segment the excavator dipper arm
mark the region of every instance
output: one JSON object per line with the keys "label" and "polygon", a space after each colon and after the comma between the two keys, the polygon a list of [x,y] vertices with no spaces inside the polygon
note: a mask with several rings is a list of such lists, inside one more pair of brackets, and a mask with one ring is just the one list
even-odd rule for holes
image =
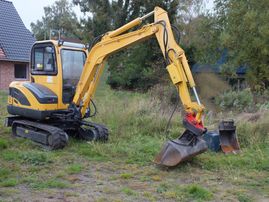
{"label": "excavator dipper arm", "polygon": [[[155,36],[158,42],[166,63],[166,69],[168,70],[170,77],[178,92],[182,103],[186,112],[183,123],[186,129],[186,130],[181,137],[175,140],[170,140],[155,160],[156,163],[168,166],[173,166],[190,157],[206,150],[205,142],[202,141],[200,137],[205,131],[202,121],[202,118],[204,107],[200,102],[195,87],[195,83],[193,78],[183,49],[176,43],[171,27],[167,12],[159,7],[155,7],[154,11],[140,18],[138,18],[115,30],[107,33],[103,35],[100,41],[93,46],[89,53],[84,66],[83,71],[77,86],[76,93],[73,99],[73,106],[77,107],[80,114],[80,118],[84,118],[87,114],[87,109],[94,94],[104,67],[105,62],[109,55],[113,54],[115,52],[134,44]],[[154,15],[154,22],[146,25],[134,31],[126,32],[131,29],[141,24],[143,20],[152,15]],[[197,101],[192,101],[190,96],[189,87],[192,89]]]}

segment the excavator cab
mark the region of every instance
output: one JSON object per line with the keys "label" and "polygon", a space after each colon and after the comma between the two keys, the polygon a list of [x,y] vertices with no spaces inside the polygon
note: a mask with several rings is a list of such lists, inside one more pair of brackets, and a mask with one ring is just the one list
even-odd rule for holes
{"label": "excavator cab", "polygon": [[[57,90],[56,94],[61,95],[61,99],[63,104],[67,104],[71,102],[75,93],[75,90],[79,80],[87,55],[85,50],[85,46],[82,44],[59,41],[51,42],[53,41],[43,42],[39,42],[33,45],[32,50],[31,63],[32,68],[31,75],[33,79],[36,83],[39,82],[41,77],[47,77],[47,83],[52,83],[55,81],[63,83],[61,85],[57,85],[58,89],[50,85],[46,87],[52,87],[52,91]],[[58,88],[62,85],[62,89]]]}
{"label": "excavator cab", "polygon": [[8,111],[10,114],[17,115],[33,119],[42,120],[49,118],[56,112],[63,110],[67,110],[75,94],[76,90],[87,55],[87,48],[82,44],[59,41],[51,40],[46,41],[39,41],[34,44],[31,51],[31,69],[30,76],[31,80],[26,82],[16,81],[12,82],[9,87],[10,91],[8,102]]}

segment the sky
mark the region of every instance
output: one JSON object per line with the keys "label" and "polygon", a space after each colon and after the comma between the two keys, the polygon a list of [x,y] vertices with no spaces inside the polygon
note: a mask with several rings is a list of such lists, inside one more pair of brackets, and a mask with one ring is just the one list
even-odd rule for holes
{"label": "sky", "polygon": [[[26,27],[30,30],[31,30],[30,26],[31,22],[35,22],[38,20],[42,19],[42,17],[44,14],[44,9],[42,9],[46,6],[51,5],[57,0],[7,0],[12,2],[20,16]],[[74,10],[78,17],[83,16],[83,15],[80,11],[79,7],[78,6],[74,6]]]}
{"label": "sky", "polygon": [[[42,19],[42,17],[44,14],[44,9],[42,9],[46,6],[51,5],[57,0],[10,0],[8,1],[12,1],[16,9],[25,25],[29,30],[31,30],[30,26],[31,22],[35,22],[38,20]],[[74,10],[78,17],[79,18],[83,16],[83,15],[80,11],[80,10],[78,6],[74,6]],[[211,9],[213,6],[213,0],[205,0],[207,9]],[[69,0],[70,2],[72,1],[70,0]]]}

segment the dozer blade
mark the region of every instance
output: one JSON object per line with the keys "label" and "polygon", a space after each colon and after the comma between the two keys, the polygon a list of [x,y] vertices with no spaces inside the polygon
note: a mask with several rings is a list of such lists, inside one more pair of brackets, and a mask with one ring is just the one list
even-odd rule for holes
{"label": "dozer blade", "polygon": [[240,147],[237,139],[236,132],[236,127],[233,120],[228,120],[230,121],[224,121],[220,122],[219,127],[220,142],[221,148],[224,153],[237,153],[240,151]]}
{"label": "dozer blade", "polygon": [[181,162],[206,151],[207,149],[207,144],[200,136],[194,135],[191,131],[187,130],[180,137],[174,140],[170,140],[166,142],[162,150],[156,157],[154,161],[157,164],[170,167],[175,166]]}

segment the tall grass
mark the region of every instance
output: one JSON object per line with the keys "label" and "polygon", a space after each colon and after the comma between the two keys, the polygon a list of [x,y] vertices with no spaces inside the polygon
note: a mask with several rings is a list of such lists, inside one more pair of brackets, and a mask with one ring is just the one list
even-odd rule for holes
{"label": "tall grass", "polygon": [[[174,106],[168,99],[171,92],[171,87],[164,88],[156,87],[159,92],[163,91],[163,97],[158,98],[151,90],[149,93],[143,94],[136,92],[116,91],[111,89],[106,85],[105,80],[107,72],[106,71],[98,87],[94,100],[97,106],[97,115],[89,121],[105,124],[109,129],[110,135],[108,144],[94,143],[87,144],[76,141],[71,142],[71,146],[70,150],[76,150],[76,146],[80,148],[75,152],[88,156],[96,160],[107,159],[113,156],[122,156],[126,161],[135,162],[149,162],[159,150],[167,135],[174,138],[178,137],[184,130],[182,123],[182,113],[179,106],[171,122],[171,126],[169,133],[165,130],[170,115]],[[269,113],[264,113],[259,121],[240,120],[237,126],[238,137],[242,147],[247,147],[268,142],[269,120]],[[7,93],[1,92],[0,97],[1,105],[1,119],[4,120],[4,116],[7,114],[5,109]],[[6,140],[2,139],[0,142],[0,148],[7,148]],[[214,122],[218,122],[214,116]]]}
{"label": "tall grass", "polygon": [[255,115],[255,114],[249,118],[243,119],[241,119],[237,126],[238,136],[240,142],[243,147],[255,147],[256,145],[263,144],[269,144],[269,111],[265,111],[264,113],[259,114]]}
{"label": "tall grass", "polygon": [[[220,176],[220,180],[225,177],[228,181],[232,179],[229,175],[236,176],[243,173],[245,177],[251,173],[253,178],[249,183],[266,187],[267,180],[260,181],[256,175],[261,174],[266,175],[269,167],[268,151],[269,112],[262,113],[258,119],[241,117],[237,124],[239,141],[243,151],[237,155],[225,155],[221,153],[208,152],[200,155],[188,162],[182,163],[177,169],[172,169],[167,172],[153,166],[144,165],[153,165],[152,161],[161,148],[163,143],[167,140],[165,128],[174,105],[166,99],[160,99],[150,93],[143,94],[135,92],[117,91],[111,90],[105,83],[103,78],[97,90],[94,100],[97,106],[98,114],[89,121],[105,124],[109,129],[110,135],[108,143],[92,142],[87,142],[70,138],[69,144],[62,150],[48,152],[35,145],[31,141],[10,137],[11,131],[0,125],[0,187],[16,186],[21,185],[26,186],[30,189],[40,190],[44,189],[73,188],[78,189],[77,184],[73,184],[77,174],[93,174],[89,168],[98,168],[98,175],[106,171],[106,166],[114,167],[114,171],[105,174],[113,177],[117,176],[120,180],[118,190],[128,196],[138,197],[137,192],[128,187],[127,181],[142,179],[147,181],[152,178],[150,191],[147,197],[156,195],[160,196],[160,200],[165,199],[173,201],[207,201],[213,199],[216,194],[199,178],[192,176],[193,172],[203,173],[203,177],[208,182],[213,182],[211,176]],[[182,123],[182,114],[179,106],[172,120],[169,136],[174,138],[179,136],[184,130]],[[7,115],[6,106],[7,93],[0,93],[1,121]],[[218,118],[213,116],[210,121],[206,118],[206,123],[210,122],[215,123]],[[160,185],[162,179],[169,183],[169,187]],[[183,175],[192,181],[180,181]],[[228,117],[223,112],[222,117]],[[148,176],[151,171],[153,176]],[[212,183],[209,187],[216,186]],[[184,185],[176,186],[182,183]]]}

